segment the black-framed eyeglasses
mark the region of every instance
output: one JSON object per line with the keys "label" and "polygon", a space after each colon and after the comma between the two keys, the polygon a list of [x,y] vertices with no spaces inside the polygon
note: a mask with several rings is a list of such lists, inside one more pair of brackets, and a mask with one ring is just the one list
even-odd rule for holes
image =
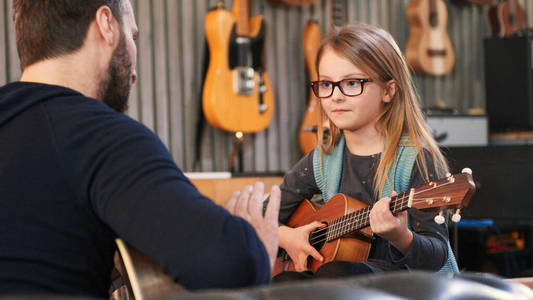
{"label": "black-framed eyeglasses", "polygon": [[327,98],[332,96],[335,87],[338,87],[342,94],[346,96],[357,96],[363,93],[364,83],[373,81],[369,78],[362,79],[356,78],[348,78],[337,82],[323,80],[319,81],[315,81],[311,82],[311,87],[316,97],[321,98]]}

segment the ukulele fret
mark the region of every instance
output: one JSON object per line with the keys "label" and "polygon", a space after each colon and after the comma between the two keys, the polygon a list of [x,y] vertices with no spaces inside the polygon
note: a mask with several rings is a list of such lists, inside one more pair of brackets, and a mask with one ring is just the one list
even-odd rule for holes
{"label": "ukulele fret", "polygon": [[[326,238],[327,242],[334,240],[370,225],[369,219],[369,215],[372,205],[357,211],[347,214],[332,221],[328,227]],[[409,192],[405,192],[391,197],[390,209],[393,214],[396,214],[408,208],[409,196]]]}

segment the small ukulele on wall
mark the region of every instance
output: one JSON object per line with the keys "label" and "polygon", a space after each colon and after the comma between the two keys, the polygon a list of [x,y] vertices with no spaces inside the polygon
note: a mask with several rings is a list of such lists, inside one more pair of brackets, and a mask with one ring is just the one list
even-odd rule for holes
{"label": "small ukulele on wall", "polygon": [[493,6],[489,10],[489,19],[491,27],[492,34],[502,37],[507,37],[511,36],[520,31],[524,29],[525,23],[525,15],[524,8],[515,0],[504,0]]}
{"label": "small ukulele on wall", "polygon": [[443,75],[449,73],[455,64],[455,56],[453,47],[447,31],[447,10],[446,5],[443,0],[413,0],[408,4],[407,11],[407,16],[410,28],[410,32],[405,52],[407,61],[416,73],[434,75]]}
{"label": "small ukulele on wall", "polygon": [[210,11],[206,16],[205,23],[206,36],[209,48],[210,61],[203,88],[203,110],[207,120],[213,127],[232,132],[255,132],[265,129],[271,120],[274,108],[273,95],[269,79],[265,70],[263,60],[263,54],[265,31],[263,16],[259,15],[249,18],[248,0],[234,0],[232,12],[225,10],[221,2],[216,9]]}

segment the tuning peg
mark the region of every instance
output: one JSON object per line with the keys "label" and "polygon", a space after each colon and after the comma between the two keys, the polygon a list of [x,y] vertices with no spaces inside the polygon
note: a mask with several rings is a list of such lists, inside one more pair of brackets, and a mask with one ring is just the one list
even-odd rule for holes
{"label": "tuning peg", "polygon": [[461,219],[460,210],[462,209],[457,209],[455,213],[452,216],[452,221],[456,223],[458,223]]}
{"label": "tuning peg", "polygon": [[461,172],[464,173],[466,173],[472,175],[472,170],[469,168],[463,168]]}
{"label": "tuning peg", "polygon": [[440,225],[444,223],[445,222],[445,218],[443,216],[443,211],[441,210],[439,214],[440,215],[435,216],[434,220],[435,222],[436,223]]}

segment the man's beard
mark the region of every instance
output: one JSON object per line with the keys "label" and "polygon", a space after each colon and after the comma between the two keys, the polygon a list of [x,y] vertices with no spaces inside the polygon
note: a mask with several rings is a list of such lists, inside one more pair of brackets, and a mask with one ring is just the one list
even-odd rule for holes
{"label": "man's beard", "polygon": [[128,101],[131,85],[131,77],[132,73],[131,68],[132,63],[131,58],[126,48],[125,36],[121,31],[119,44],[113,53],[106,76],[100,83],[99,92],[98,94],[100,99],[110,107],[116,111],[122,113],[128,108]]}

